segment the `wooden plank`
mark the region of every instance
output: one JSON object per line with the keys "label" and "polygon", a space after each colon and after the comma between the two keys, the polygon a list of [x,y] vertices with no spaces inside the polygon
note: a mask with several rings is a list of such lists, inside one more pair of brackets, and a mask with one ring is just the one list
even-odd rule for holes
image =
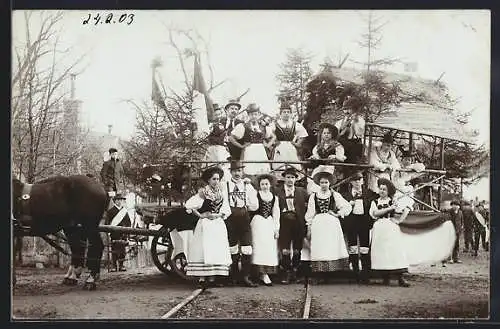
{"label": "wooden plank", "polygon": [[160,318],[162,319],[167,319],[173,316],[174,315],[181,309],[188,304],[204,291],[204,289],[200,288],[198,289],[197,289],[190,295],[181,302],[179,303],[175,306],[169,311]]}
{"label": "wooden plank", "polygon": [[306,290],[306,295],[303,313],[303,319],[308,319],[310,314],[310,310],[312,298],[310,290],[310,285],[311,284],[307,283]]}

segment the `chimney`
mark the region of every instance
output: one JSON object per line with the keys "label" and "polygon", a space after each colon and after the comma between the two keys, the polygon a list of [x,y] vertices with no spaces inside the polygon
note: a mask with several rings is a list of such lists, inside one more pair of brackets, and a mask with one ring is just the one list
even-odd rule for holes
{"label": "chimney", "polygon": [[113,125],[108,125],[108,134],[111,135]]}
{"label": "chimney", "polygon": [[76,74],[70,74],[71,84],[71,99],[74,100],[75,98],[75,88]]}

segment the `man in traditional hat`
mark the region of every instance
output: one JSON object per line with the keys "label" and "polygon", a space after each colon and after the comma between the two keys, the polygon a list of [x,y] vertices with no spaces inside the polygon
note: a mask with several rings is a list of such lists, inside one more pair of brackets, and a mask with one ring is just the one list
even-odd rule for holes
{"label": "man in traditional hat", "polygon": [[377,182],[379,178],[383,178],[391,180],[391,175],[392,171],[399,169],[401,167],[392,148],[394,141],[394,139],[391,133],[387,133],[382,137],[381,145],[375,146],[371,152],[369,163],[374,168],[370,169],[375,173],[369,173],[369,187],[373,192],[378,193],[378,187]]}
{"label": "man in traditional hat", "polygon": [[[365,121],[362,115],[361,110],[362,105],[357,98],[350,97],[343,103],[344,118],[336,122],[335,125],[338,129],[339,132],[338,137],[339,142],[344,146],[346,159],[346,163],[360,163],[362,159],[363,153],[362,139],[365,131]],[[353,171],[347,170],[347,174]]]}
{"label": "man in traditional hat", "polygon": [[[113,196],[113,207],[108,210],[106,222],[107,225],[115,226],[130,227],[131,225],[131,220],[128,214],[128,210],[126,206],[126,197],[120,193]],[[119,233],[110,233],[112,257],[112,271],[127,271],[123,265],[125,257],[125,248],[127,244],[126,235]]]}
{"label": "man in traditional hat", "polygon": [[109,151],[110,159],[104,162],[100,174],[102,182],[109,196],[112,197],[118,193],[124,191],[125,188],[124,171],[122,164],[118,156],[118,150],[115,148],[110,148]]}
{"label": "man in traditional hat", "polygon": [[[240,161],[232,161],[230,166],[231,174],[231,179],[224,184],[222,184],[224,196],[228,198],[229,203],[231,210],[231,215],[227,218],[226,223],[232,263],[230,269],[230,277],[235,285],[238,281],[240,274],[244,285],[251,287],[258,286],[250,280],[252,259],[252,247],[250,219],[249,211],[256,211],[258,208],[258,203],[257,192],[250,182],[249,178],[243,178],[243,166]],[[241,273],[239,273],[239,264],[241,256]]]}
{"label": "man in traditional hat", "polygon": [[224,120],[224,124],[226,133],[226,143],[232,160],[240,160],[242,150],[237,146],[231,143],[227,140],[230,135],[235,127],[239,124],[245,121],[238,119],[238,115],[241,109],[241,105],[238,101],[234,100],[230,100],[225,106],[224,108],[227,114],[227,118]]}
{"label": "man in traditional hat", "polygon": [[281,214],[280,217],[280,229],[278,243],[279,249],[281,256],[281,267],[283,271],[282,283],[287,284],[291,281],[296,280],[301,258],[301,252],[306,231],[305,219],[305,215],[308,199],[308,195],[305,189],[294,185],[299,175],[294,167],[289,167],[283,171],[282,176],[284,179],[284,184],[278,189],[276,194],[278,197]]}
{"label": "man in traditional hat", "polygon": [[[371,266],[369,251],[370,243],[370,232],[373,222],[369,213],[371,202],[378,196],[370,190],[363,189],[363,175],[359,172],[353,175],[350,180],[349,189],[342,194],[345,200],[349,202],[352,207],[352,211],[345,219],[342,224],[346,236],[347,234],[349,259],[357,281],[364,283],[368,283]],[[359,264],[360,257],[361,259],[362,270],[360,273]]]}
{"label": "man in traditional hat", "polygon": [[216,164],[224,170],[224,180],[227,180],[229,176],[229,163],[217,163],[221,161],[225,161],[230,156],[226,144],[227,135],[226,134],[226,128],[225,115],[224,111],[218,104],[214,104],[214,113],[213,120],[210,124],[210,132],[207,138],[208,142],[208,147],[205,153],[204,161],[208,161],[203,167],[209,167]]}

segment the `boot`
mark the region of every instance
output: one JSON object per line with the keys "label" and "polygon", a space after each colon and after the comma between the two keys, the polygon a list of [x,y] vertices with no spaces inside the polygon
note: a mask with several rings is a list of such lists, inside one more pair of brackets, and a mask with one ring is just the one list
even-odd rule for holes
{"label": "boot", "polygon": [[361,276],[361,283],[365,284],[369,284],[370,275],[371,267],[371,259],[369,254],[361,254],[361,263],[362,267]]}
{"label": "boot", "polygon": [[292,270],[290,278],[290,282],[297,282],[300,264],[301,253],[300,250],[294,250],[292,258]]}
{"label": "boot", "polygon": [[230,284],[235,285],[237,285],[239,280],[239,256],[241,255],[237,254],[232,254],[234,255],[231,255],[232,260],[232,264],[230,266]]}
{"label": "boot", "polygon": [[291,266],[291,262],[290,255],[288,254],[283,254],[282,257],[281,262],[282,260],[283,275],[281,281],[282,284],[289,284],[290,282],[290,273],[292,269]]}
{"label": "boot", "polygon": [[402,274],[401,274],[398,279],[398,283],[400,287],[409,287],[410,285],[404,278]]}
{"label": "boot", "polygon": [[252,282],[250,278],[251,270],[251,255],[242,255],[241,261],[242,263],[242,272],[241,270],[243,277],[243,284],[248,287],[255,287],[259,286],[256,283]]}
{"label": "boot", "polygon": [[357,283],[359,283],[360,279],[359,259],[359,255],[357,254],[349,254],[349,261],[352,265],[354,276],[356,280]]}

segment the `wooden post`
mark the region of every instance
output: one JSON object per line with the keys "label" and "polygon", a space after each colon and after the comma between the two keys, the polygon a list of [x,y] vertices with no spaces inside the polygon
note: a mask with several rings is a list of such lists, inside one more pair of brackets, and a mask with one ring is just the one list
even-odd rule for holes
{"label": "wooden post", "polygon": [[410,132],[409,135],[409,149],[410,155],[413,151],[413,133]]}
{"label": "wooden post", "polygon": [[[372,142],[373,130],[373,126],[371,125],[369,126],[368,139],[368,144],[367,161],[369,164],[373,146]],[[367,188],[368,186],[368,177],[366,169],[364,172],[364,188]]]}
{"label": "wooden post", "polygon": [[[441,138],[440,149],[440,169],[443,170],[444,170],[444,148],[445,142],[444,138]],[[441,209],[441,205],[443,197],[443,179],[440,179],[439,193],[438,196],[438,209],[442,210]]]}

